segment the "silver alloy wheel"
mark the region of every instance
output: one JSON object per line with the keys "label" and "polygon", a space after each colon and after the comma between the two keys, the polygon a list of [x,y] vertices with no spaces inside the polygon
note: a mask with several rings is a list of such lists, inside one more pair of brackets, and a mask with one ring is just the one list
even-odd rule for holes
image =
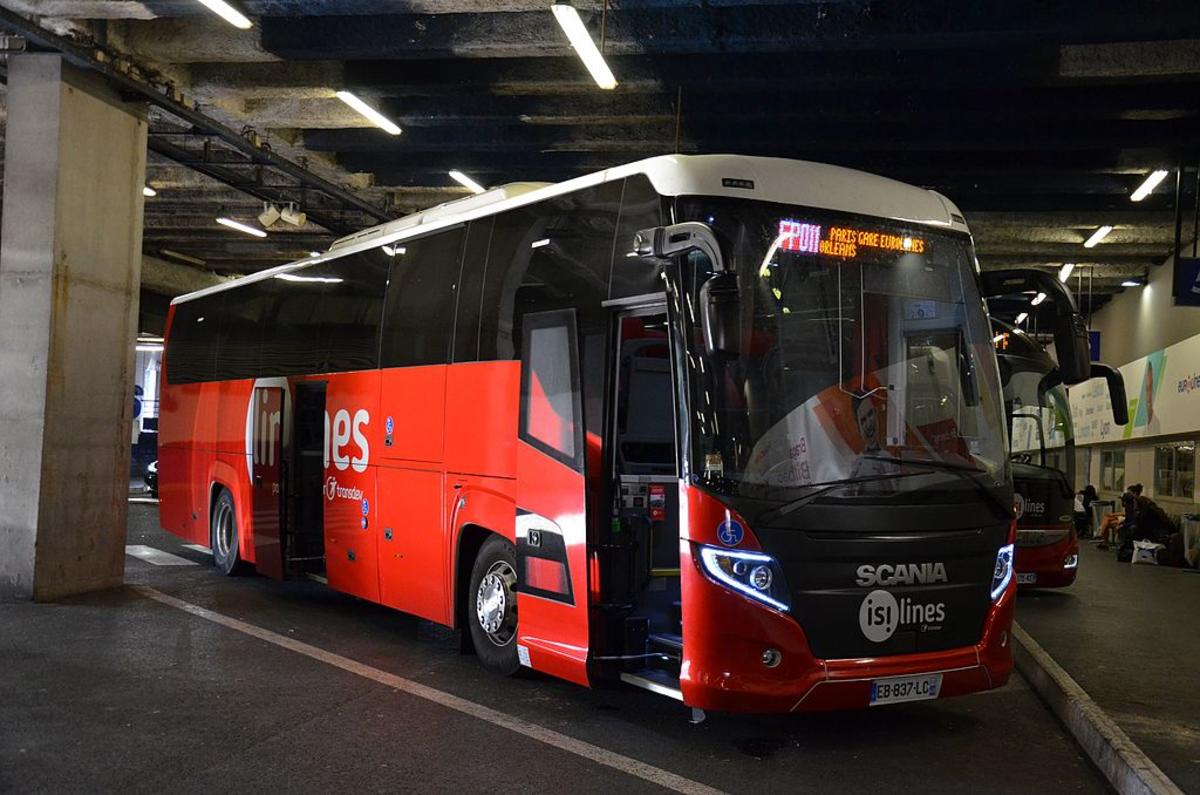
{"label": "silver alloy wheel", "polygon": [[236,542],[236,530],[232,506],[223,501],[218,504],[218,512],[215,519],[214,543],[216,547],[217,556],[223,560],[228,558]]}
{"label": "silver alloy wheel", "polygon": [[498,560],[491,565],[483,577],[478,588],[476,598],[476,616],[480,627],[491,642],[497,646],[506,646],[514,640],[516,627],[515,572],[506,560]]}

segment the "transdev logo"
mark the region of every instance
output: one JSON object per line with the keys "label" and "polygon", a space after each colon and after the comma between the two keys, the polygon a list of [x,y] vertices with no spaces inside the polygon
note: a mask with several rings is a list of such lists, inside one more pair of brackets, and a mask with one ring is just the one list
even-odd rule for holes
{"label": "transdev logo", "polygon": [[327,500],[332,501],[335,499],[344,499],[363,502],[365,507],[366,502],[363,498],[363,494],[362,490],[356,487],[349,487],[339,485],[335,477],[331,476],[327,478],[325,486],[325,493]]}

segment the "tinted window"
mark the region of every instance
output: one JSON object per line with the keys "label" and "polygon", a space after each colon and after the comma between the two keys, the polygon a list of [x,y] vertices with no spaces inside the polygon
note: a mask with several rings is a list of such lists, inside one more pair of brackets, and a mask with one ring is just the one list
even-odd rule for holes
{"label": "tinted window", "polygon": [[455,306],[455,292],[459,269],[459,256],[465,234],[465,227],[457,227],[422,238],[402,242],[396,248],[388,286],[381,360],[384,367],[448,363]]}
{"label": "tinted window", "polygon": [[218,336],[218,357],[214,380],[221,380],[251,377],[259,373],[259,359],[267,300],[263,291],[256,282],[242,287],[228,290],[219,294],[222,300]]}
{"label": "tinted window", "polygon": [[390,258],[381,249],[373,249],[317,266],[311,273],[329,279],[323,287],[319,313],[324,360],[319,369],[325,372],[341,372],[374,368],[378,366],[379,336]]}
{"label": "tinted window", "polygon": [[626,253],[632,250],[634,237],[639,230],[662,225],[662,200],[646,176],[638,174],[630,177],[625,181],[614,251],[614,262],[609,297],[618,298],[660,292],[664,289],[660,277],[661,267],[651,267],[649,260],[624,257]]}
{"label": "tinted window", "polygon": [[575,334],[575,312],[568,310],[527,315],[524,332],[525,358],[522,369],[521,436],[528,442],[577,469],[582,469],[582,450],[581,405]]}
{"label": "tinted window", "polygon": [[327,288],[326,282],[316,280],[325,277],[324,272],[318,273],[304,269],[286,274],[279,274],[248,285],[244,288],[260,294],[264,301],[263,327],[257,372],[245,374],[261,377],[274,377],[318,372],[323,359],[319,309],[323,293]]}
{"label": "tinted window", "polygon": [[602,302],[606,298],[620,198],[621,183],[607,183],[496,216],[485,277],[480,326],[480,358],[485,360],[518,358],[521,317],[529,312],[571,307],[578,307],[584,335],[596,330],[603,334]]}
{"label": "tinted window", "polygon": [[459,292],[454,339],[453,361],[473,361],[479,358],[479,321],[484,275],[494,219],[488,217],[470,223],[460,269]]}
{"label": "tinted window", "polygon": [[221,297],[219,293],[183,302],[175,305],[166,354],[166,374],[169,383],[176,384],[212,380],[216,352],[217,304]]}

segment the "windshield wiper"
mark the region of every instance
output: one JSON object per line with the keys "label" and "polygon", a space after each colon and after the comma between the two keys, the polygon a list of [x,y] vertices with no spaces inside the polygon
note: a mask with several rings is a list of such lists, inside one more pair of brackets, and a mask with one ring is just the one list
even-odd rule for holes
{"label": "windshield wiper", "polygon": [[[821,486],[815,486],[814,490],[788,502],[781,506],[765,513],[761,518],[762,523],[769,523],[807,505],[829,491],[848,485],[867,482],[879,482],[926,474],[931,470],[862,477],[838,481]],[[879,457],[865,457],[888,461],[895,460]]]}
{"label": "windshield wiper", "polygon": [[970,484],[981,494],[1003,515],[1012,518],[1012,506],[1007,505],[982,483],[967,473],[984,473],[988,470],[982,468],[955,464],[949,462],[925,460],[916,461],[910,460],[906,462],[902,459],[893,459],[878,457],[872,457],[880,460],[897,461],[949,472]]}

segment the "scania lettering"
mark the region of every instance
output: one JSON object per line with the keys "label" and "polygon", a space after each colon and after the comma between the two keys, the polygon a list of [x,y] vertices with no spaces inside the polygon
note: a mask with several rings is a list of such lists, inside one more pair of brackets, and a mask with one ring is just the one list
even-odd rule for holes
{"label": "scania lettering", "polygon": [[178,298],[170,311],[160,426],[161,524],[189,542],[211,545],[220,572],[251,566],[268,578],[320,575],[331,588],[461,630],[485,667],[504,675],[527,667],[586,686],[619,681],[674,696],[690,707],[735,712],[810,711],[967,693],[1002,686],[1011,672],[1013,501],[1000,382],[969,232],[955,205],[936,193],[842,168],[780,159],[673,154],[554,184],[512,184],[350,235],[323,254]]}

